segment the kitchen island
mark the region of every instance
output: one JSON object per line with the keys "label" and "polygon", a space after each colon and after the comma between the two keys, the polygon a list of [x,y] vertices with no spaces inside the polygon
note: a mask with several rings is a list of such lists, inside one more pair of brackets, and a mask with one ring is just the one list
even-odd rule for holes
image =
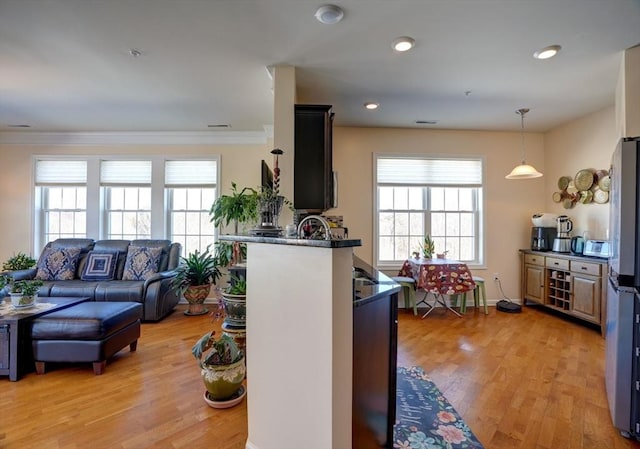
{"label": "kitchen island", "polygon": [[[352,384],[358,368],[354,368],[354,340],[358,334],[353,328],[359,314],[354,312],[353,267],[353,247],[361,245],[360,240],[314,240],[245,236],[220,236],[221,240],[243,241],[247,244],[247,384],[248,449],[265,449],[286,447],[325,448],[352,448],[354,395],[360,390]],[[388,303],[396,303],[400,287],[391,281],[362,286],[360,290],[362,305],[374,304],[386,295]],[[373,388],[378,388],[381,382],[374,382]],[[359,336],[359,341],[365,341],[367,336]],[[372,345],[371,350],[381,349]]]}

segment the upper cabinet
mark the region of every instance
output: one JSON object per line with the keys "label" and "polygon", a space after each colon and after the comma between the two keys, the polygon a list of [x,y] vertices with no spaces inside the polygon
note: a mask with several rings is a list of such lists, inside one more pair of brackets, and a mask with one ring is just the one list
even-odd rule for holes
{"label": "upper cabinet", "polygon": [[310,213],[318,213],[334,207],[334,190],[332,160],[332,140],[333,114],[331,105],[295,105],[295,123],[294,188],[294,208],[298,210],[304,210]]}

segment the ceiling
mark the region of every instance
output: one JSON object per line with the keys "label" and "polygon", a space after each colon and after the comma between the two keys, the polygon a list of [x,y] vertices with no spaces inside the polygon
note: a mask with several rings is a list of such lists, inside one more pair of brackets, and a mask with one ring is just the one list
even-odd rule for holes
{"label": "ceiling", "polygon": [[[295,65],[299,103],[333,104],[336,126],[390,127],[489,130],[519,130],[521,125],[515,109],[531,108],[525,119],[526,130],[541,132],[613,104],[623,50],[640,43],[640,0],[334,0],[346,12],[343,21],[332,25],[322,24],[313,17],[322,0],[0,0],[0,132],[14,131],[37,132],[127,132],[146,131],[263,132],[273,126],[273,92],[267,66]],[[402,35],[414,37],[417,46],[406,54],[392,51],[390,42]],[[545,61],[533,59],[534,52],[553,43],[563,46],[557,57]],[[376,111],[364,110],[363,103],[371,101],[381,104]],[[436,125],[416,125],[416,120],[438,121]]]}

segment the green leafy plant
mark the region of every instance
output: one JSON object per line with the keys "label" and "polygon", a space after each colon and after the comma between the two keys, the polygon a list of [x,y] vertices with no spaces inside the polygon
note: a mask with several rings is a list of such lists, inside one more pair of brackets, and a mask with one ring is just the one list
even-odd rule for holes
{"label": "green leafy plant", "polygon": [[241,275],[239,276],[231,276],[231,281],[230,286],[226,289],[226,293],[233,295],[246,295],[246,291],[247,287],[246,279]]}
{"label": "green leafy plant", "polygon": [[236,362],[242,359],[243,353],[232,338],[224,334],[218,339],[215,338],[215,331],[211,331],[201,337],[192,348],[192,353],[198,362],[201,368],[205,368],[208,365],[228,365]]}
{"label": "green leafy plant", "polygon": [[220,267],[228,267],[246,259],[247,249],[246,244],[242,242],[218,241],[215,244],[215,256],[218,261]]}
{"label": "green leafy plant", "polygon": [[221,275],[219,262],[214,255],[210,253],[209,246],[204,252],[196,250],[185,257],[181,257],[181,262],[175,270],[176,274],[171,283],[171,287],[182,296],[189,286],[196,286],[210,284],[215,284]]}
{"label": "green leafy plant", "polygon": [[3,263],[2,268],[3,271],[14,271],[28,269],[34,267],[36,263],[36,260],[25,254],[20,252],[13,256]]}
{"label": "green leafy plant", "polygon": [[426,234],[423,241],[420,245],[421,250],[424,258],[430,258],[432,257],[434,252],[435,252],[435,244],[429,234]]}
{"label": "green leafy plant", "polygon": [[9,293],[22,294],[23,296],[30,297],[35,295],[43,284],[43,281],[39,280],[15,280],[9,275],[2,275],[0,278],[0,290],[8,286]]}
{"label": "green leafy plant", "polygon": [[256,221],[258,217],[257,203],[258,193],[254,188],[245,187],[239,192],[236,183],[232,183],[231,195],[222,195],[216,199],[210,209],[209,213],[211,218],[210,220],[217,227],[222,226],[227,226],[232,222],[234,225],[234,233],[238,235],[238,228],[239,224]]}

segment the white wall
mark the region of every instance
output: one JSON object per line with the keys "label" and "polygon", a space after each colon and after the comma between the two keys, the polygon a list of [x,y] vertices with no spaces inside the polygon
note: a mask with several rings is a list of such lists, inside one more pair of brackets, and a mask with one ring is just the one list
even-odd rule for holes
{"label": "white wall", "polygon": [[552,199],[552,193],[558,191],[557,181],[562,176],[568,176],[573,178],[578,171],[584,169],[609,169],[611,156],[618,140],[618,134],[615,124],[615,108],[612,106],[603,110],[587,115],[582,118],[556,128],[546,134],[544,142],[545,148],[545,212],[568,215],[574,222],[574,231],[571,235],[580,236],[587,230],[590,238],[606,239],[607,235],[609,211],[609,203],[599,204],[593,203],[587,204],[577,203],[572,209],[565,209],[561,203],[555,203]]}

